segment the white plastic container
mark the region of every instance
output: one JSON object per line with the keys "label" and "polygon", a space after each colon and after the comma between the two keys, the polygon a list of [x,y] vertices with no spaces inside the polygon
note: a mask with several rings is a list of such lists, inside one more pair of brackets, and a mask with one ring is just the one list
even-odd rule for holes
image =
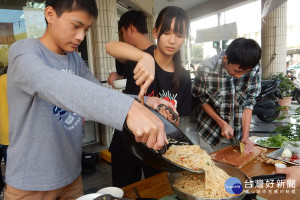
{"label": "white plastic container", "polygon": [[275,163],[275,167],[278,168],[285,168],[288,167],[284,164],[279,163]]}
{"label": "white plastic container", "polygon": [[98,193],[105,194],[109,194],[115,197],[122,198],[124,194],[124,192],[121,188],[115,187],[105,187],[107,188],[103,188],[96,192]]}
{"label": "white plastic container", "polygon": [[102,195],[103,195],[103,194],[96,192],[98,193],[92,193],[84,195],[76,199],[77,200],[92,200]]}
{"label": "white plastic container", "polygon": [[120,80],[115,80],[113,83],[115,88],[118,89],[122,89],[126,87],[127,79],[118,79]]}

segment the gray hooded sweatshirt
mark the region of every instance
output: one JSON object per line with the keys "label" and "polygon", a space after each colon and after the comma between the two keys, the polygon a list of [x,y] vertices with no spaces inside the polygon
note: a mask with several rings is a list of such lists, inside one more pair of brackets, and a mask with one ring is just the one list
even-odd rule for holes
{"label": "gray hooded sweatshirt", "polygon": [[63,55],[56,54],[48,49],[38,39],[27,39],[18,41],[11,46],[9,52],[8,84],[7,85],[9,110],[9,135],[10,145],[8,149],[8,155],[6,173],[6,180],[7,184],[18,189],[33,191],[46,191],[61,188],[73,182],[81,173],[81,159],[83,118],[89,119],[122,130],[128,112],[134,99],[121,93],[103,87],[87,68],[83,60],[74,52]]}

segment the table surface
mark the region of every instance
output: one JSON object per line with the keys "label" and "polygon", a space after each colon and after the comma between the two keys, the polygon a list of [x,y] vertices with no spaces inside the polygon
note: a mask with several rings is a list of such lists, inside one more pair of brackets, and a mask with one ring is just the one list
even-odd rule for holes
{"label": "table surface", "polygon": [[[134,199],[138,198],[134,192],[133,187],[135,187],[139,193],[141,198],[155,198],[159,199],[166,196],[170,195],[174,193],[167,179],[168,172],[164,172],[124,187],[124,198]],[[282,200],[286,199],[291,200],[300,200],[300,189],[289,188],[289,189],[285,188],[281,188],[277,187],[275,182],[273,187],[264,184],[264,188],[253,188],[249,191],[258,193],[258,196],[262,197],[266,199],[277,200]],[[240,169],[244,173],[249,177],[267,174],[271,174],[276,168],[272,165],[267,165],[258,161],[255,160],[249,163]],[[273,151],[272,149],[268,149],[267,153]]]}

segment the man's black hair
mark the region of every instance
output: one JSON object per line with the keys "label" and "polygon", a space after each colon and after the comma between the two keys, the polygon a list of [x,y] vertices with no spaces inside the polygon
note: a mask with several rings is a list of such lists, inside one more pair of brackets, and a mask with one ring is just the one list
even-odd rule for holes
{"label": "man's black hair", "polygon": [[228,64],[232,63],[233,64],[238,64],[240,65],[239,69],[245,69],[245,70],[253,68],[258,64],[261,57],[261,49],[258,43],[252,39],[240,38],[238,38],[231,42],[231,43],[226,50],[226,54],[228,59]]}
{"label": "man's black hair", "polygon": [[47,0],[46,3],[46,7],[50,6],[55,10],[58,17],[60,17],[64,12],[79,11],[84,11],[91,15],[93,18],[97,18],[98,14],[98,11],[97,6],[95,0]]}
{"label": "man's black hair", "polygon": [[138,31],[139,32],[143,34],[147,34],[148,33],[147,24],[146,18],[147,18],[144,12],[137,10],[131,10],[129,11],[128,11],[121,16],[119,21],[118,24],[118,28],[119,32],[122,28],[128,29],[130,25],[133,25]]}

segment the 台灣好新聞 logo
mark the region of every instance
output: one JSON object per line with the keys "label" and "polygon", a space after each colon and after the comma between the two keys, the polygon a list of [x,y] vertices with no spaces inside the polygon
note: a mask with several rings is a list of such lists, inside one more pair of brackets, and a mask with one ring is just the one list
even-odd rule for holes
{"label": "\u53f0\u7063\u597d\u65b0\u805e logo", "polygon": [[231,177],[227,179],[225,183],[225,189],[228,193],[233,194],[238,194],[242,193],[243,189],[243,187],[240,180],[238,178],[234,177]]}

